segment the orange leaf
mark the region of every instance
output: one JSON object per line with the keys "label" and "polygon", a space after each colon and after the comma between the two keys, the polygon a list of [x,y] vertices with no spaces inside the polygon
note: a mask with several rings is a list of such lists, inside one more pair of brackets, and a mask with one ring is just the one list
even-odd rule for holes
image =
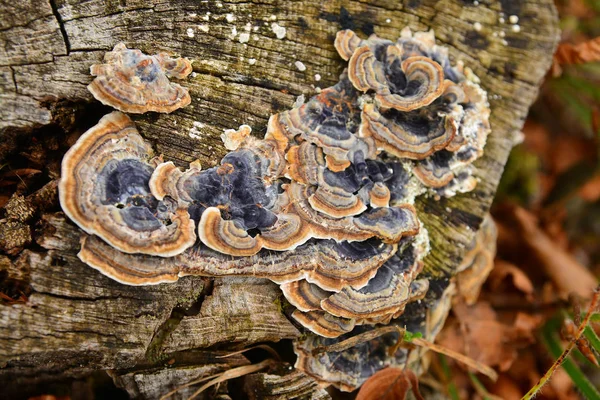
{"label": "orange leaf", "polygon": [[600,61],[600,37],[595,38],[575,45],[567,43],[561,43],[558,48],[554,56],[554,63],[559,65],[574,64],[579,64],[591,62]]}
{"label": "orange leaf", "polygon": [[355,400],[401,400],[405,399],[409,390],[412,390],[414,395],[417,400],[424,400],[418,389],[418,381],[416,375],[411,371],[398,368],[388,367],[371,376],[362,386]]}

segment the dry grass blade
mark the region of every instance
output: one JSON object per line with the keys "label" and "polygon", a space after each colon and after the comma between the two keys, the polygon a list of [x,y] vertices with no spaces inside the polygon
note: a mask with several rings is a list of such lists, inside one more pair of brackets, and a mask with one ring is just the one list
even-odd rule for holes
{"label": "dry grass blade", "polygon": [[214,357],[217,358],[225,358],[244,353],[251,350],[257,349],[261,349],[267,351],[271,356],[272,354],[273,358],[279,361],[281,359],[279,355],[274,349],[269,346],[264,344],[259,344],[261,345],[258,345],[247,348],[237,351],[226,354],[224,355]]}
{"label": "dry grass blade", "polygon": [[534,216],[529,212],[523,208],[515,207],[514,211],[514,215],[517,225],[522,232],[526,244],[540,261],[540,265],[558,289],[559,293],[566,296],[570,293],[574,293],[583,298],[589,298],[597,284],[596,278],[588,269],[583,266],[570,254],[561,249],[538,227]]}
{"label": "dry grass blade", "polygon": [[566,347],[563,352],[555,361],[538,382],[523,398],[524,400],[532,399],[542,388],[549,380],[553,374],[562,364],[576,345],[579,340],[582,336],[585,329],[589,322],[592,315],[597,308],[600,300],[600,285],[595,290],[587,312],[577,331]]}
{"label": "dry grass blade", "polygon": [[491,368],[464,355],[447,348],[427,341],[427,340],[417,337],[410,338],[410,341],[404,342],[404,336],[405,330],[397,326],[387,326],[366,332],[332,345],[314,348],[311,354],[316,355],[325,352],[338,352],[343,351],[360,343],[368,341],[385,334],[394,332],[399,333],[400,337],[397,345],[392,348],[392,354],[398,349],[401,344],[408,343],[427,348],[438,353],[451,357],[462,363],[487,376],[491,379],[495,381],[499,375]]}
{"label": "dry grass blade", "polygon": [[383,335],[394,332],[398,333],[400,336],[399,342],[402,343],[402,340],[405,330],[395,325],[391,325],[362,333],[340,342],[327,346],[318,347],[312,350],[312,354],[315,355],[326,352],[340,352],[359,344],[376,338]]}
{"label": "dry grass blade", "polygon": [[273,364],[275,360],[267,359],[257,364],[246,366],[238,367],[227,371],[220,376],[208,382],[191,395],[187,400],[191,400],[195,398],[205,390],[209,387],[219,383],[246,375],[259,371]]}
{"label": "dry grass blade", "polygon": [[413,338],[410,342],[416,345],[427,348],[435,352],[448,356],[483,374],[489,377],[492,381],[497,381],[498,375],[495,370],[473,359],[448,348],[430,342],[422,338]]}
{"label": "dry grass blade", "polygon": [[217,383],[256,372],[270,365],[275,361],[268,359],[256,364],[234,368],[225,372],[205,377],[198,378],[178,387],[162,396],[161,396],[159,400],[164,400],[183,389],[208,380],[212,380],[204,385],[189,398],[191,400],[207,388]]}
{"label": "dry grass blade", "polygon": [[[581,354],[585,356],[589,361],[597,367],[600,366],[596,357],[594,353],[590,347],[588,340],[583,336],[576,340],[576,344]],[[571,295],[573,296],[569,296],[569,300],[572,306],[573,310],[574,320],[574,324],[571,320],[573,336],[575,331],[575,326],[581,326],[581,312],[579,302],[575,295]],[[565,319],[565,323],[568,323],[569,319]],[[572,336],[567,339],[572,341]]]}

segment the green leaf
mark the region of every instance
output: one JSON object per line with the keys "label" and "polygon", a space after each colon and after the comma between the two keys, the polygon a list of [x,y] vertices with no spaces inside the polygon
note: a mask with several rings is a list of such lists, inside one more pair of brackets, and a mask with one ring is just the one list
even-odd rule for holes
{"label": "green leaf", "polygon": [[584,335],[587,339],[592,347],[598,352],[600,352],[600,339],[591,327],[589,326],[590,325],[586,326],[584,331]]}
{"label": "green leaf", "polygon": [[403,339],[404,341],[409,342],[416,338],[422,338],[423,336],[421,332],[414,333],[408,332],[410,331],[405,331]]}

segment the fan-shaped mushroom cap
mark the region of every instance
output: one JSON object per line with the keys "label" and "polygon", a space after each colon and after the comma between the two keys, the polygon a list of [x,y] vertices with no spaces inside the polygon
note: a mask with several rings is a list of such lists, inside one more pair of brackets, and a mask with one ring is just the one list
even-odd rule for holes
{"label": "fan-shaped mushroom cap", "polygon": [[222,253],[237,256],[249,256],[258,253],[262,248],[262,242],[257,238],[250,236],[241,222],[237,220],[224,220],[219,209],[215,207],[208,207],[202,214],[201,219],[198,225],[198,236],[202,242],[212,249]]}
{"label": "fan-shaped mushroom cap", "polygon": [[362,46],[354,51],[349,61],[348,72],[348,77],[356,89],[360,91],[365,92],[369,90],[373,90],[378,93],[386,90],[387,82],[384,67],[382,63],[376,59],[375,55],[368,46]]}
{"label": "fan-shaped mushroom cap", "polygon": [[355,194],[360,188],[360,183],[354,170],[350,168],[340,172],[333,172],[326,168],[320,168],[318,176],[318,186],[315,192],[310,196],[308,200],[313,209],[333,218],[342,218],[348,216],[353,216],[362,213],[367,208],[359,197]]}
{"label": "fan-shaped mushroom cap", "polygon": [[162,52],[154,56],[153,56],[159,64],[164,72],[168,77],[172,77],[176,79],[184,79],[192,73],[193,69],[190,61],[184,58],[175,58],[171,57],[168,53]]}
{"label": "fan-shaped mushroom cap", "polygon": [[332,293],[324,290],[317,285],[312,284],[305,280],[300,280],[282,284],[280,287],[285,297],[294,307],[303,312],[322,310],[321,305],[321,301],[329,297]]}
{"label": "fan-shaped mushroom cap", "polygon": [[347,319],[336,317],[324,311],[314,311],[302,312],[296,309],[291,316],[303,326],[312,332],[323,337],[334,338],[349,332],[355,327],[355,321],[351,319]]}
{"label": "fan-shaped mushroom cap", "polygon": [[411,236],[417,233],[419,229],[419,224],[415,209],[411,205],[406,204],[391,208],[381,208],[368,210],[354,217],[331,218],[314,210],[308,200],[315,192],[314,188],[304,186],[295,183],[291,183],[285,187],[286,192],[289,197],[289,211],[296,214],[306,223],[310,225],[315,238],[356,241],[363,240],[374,237],[380,238],[387,242],[396,243],[404,236]]}
{"label": "fan-shaped mushroom cap", "polygon": [[173,59],[163,53],[156,56],[146,56],[139,50],[126,48],[125,44],[119,43],[114,48],[112,52],[105,53],[104,64],[93,64],[89,72],[97,78],[87,87],[95,98],[104,104],[125,112],[134,113],[143,113],[150,111],[169,113],[190,103],[191,99],[187,89],[177,84],[169,82],[167,75],[179,78],[185,78],[191,71],[191,63],[183,58]]}
{"label": "fan-shaped mushroom cap", "polygon": [[281,284],[303,279],[329,291],[339,291],[348,286],[359,289],[367,284],[381,266],[396,252],[397,246],[385,244],[374,240],[363,242],[338,242],[327,240],[310,242],[286,252],[275,252],[264,250],[255,255],[247,257],[234,257],[215,251],[199,243],[179,255],[168,258],[155,257],[141,254],[130,254],[122,253],[93,235],[83,240],[79,258],[108,276],[127,284],[151,284],[166,281],[176,280],[176,276],[190,275],[221,276],[234,275],[264,277]]}
{"label": "fan-shaped mushroom cap", "polygon": [[[411,111],[429,105],[445,91],[444,70],[442,66],[430,57],[423,56],[421,51],[413,51],[407,46],[401,46],[375,38],[359,42],[355,35],[345,32],[335,40],[339,45],[338,51],[344,56],[352,50],[348,71],[348,77],[356,89],[365,92],[369,90],[375,91],[375,98],[379,106],[383,110],[392,108],[401,111]],[[354,49],[353,46],[361,46]]]}
{"label": "fan-shaped mushroom cap", "polygon": [[375,148],[367,143],[358,143],[362,141],[348,129],[356,124],[352,120],[359,117],[357,105],[358,94],[347,79],[343,75],[341,81],[334,86],[323,90],[316,96],[301,106],[282,113],[270,120],[266,138],[276,140],[281,143],[281,146],[291,143],[299,144],[302,140],[318,146],[329,159],[328,163],[337,166],[333,168],[340,170],[342,165],[349,165],[347,161],[353,161],[354,152],[360,150],[366,153],[368,157],[375,158]]}
{"label": "fan-shaped mushroom cap", "polygon": [[411,236],[417,234],[419,230],[420,224],[413,206],[409,204],[399,205],[400,206],[373,209],[369,210],[355,218],[355,225],[361,229],[372,233],[372,235],[388,242],[395,243],[399,242],[402,237]]}
{"label": "fan-shaped mushroom cap", "polygon": [[372,137],[375,141],[378,148],[396,156],[414,159],[423,159],[435,152],[444,148],[451,142],[457,132],[457,122],[450,115],[440,115],[432,119],[418,112],[408,113],[403,113],[393,110],[388,111],[385,115],[380,113],[372,104],[366,104],[363,109],[360,131],[361,137]]}
{"label": "fan-shaped mushroom cap", "polygon": [[454,177],[454,174],[450,167],[449,161],[453,158],[453,154],[447,151],[443,150],[433,154],[433,155],[422,161],[412,170],[415,175],[426,187],[439,188],[449,184]]}
{"label": "fan-shaped mushroom cap", "polygon": [[378,269],[377,273],[366,286],[360,289],[345,288],[341,291],[328,297],[321,302],[322,309],[338,317],[351,318],[360,320],[396,314],[403,309],[413,295],[411,286],[413,280],[422,268],[422,263],[417,259],[413,247],[409,246],[405,251],[390,258],[382,267]]}
{"label": "fan-shaped mushroom cap", "polygon": [[304,142],[299,145],[292,146],[286,154],[287,165],[286,176],[299,183],[304,184],[317,185],[319,182],[319,174],[324,166],[325,162],[322,149],[308,142]]}
{"label": "fan-shaped mushroom cap", "polygon": [[366,186],[363,188],[366,192],[365,196],[369,199],[369,205],[373,208],[385,207],[389,207],[390,203],[391,195],[390,189],[382,182],[376,182],[370,186]]}
{"label": "fan-shaped mushroom cap", "polygon": [[222,140],[226,149],[232,151],[237,150],[242,144],[249,136],[252,130],[250,126],[246,125],[241,125],[238,130],[233,129],[229,129],[225,130],[221,137]]}
{"label": "fan-shaped mushroom cap", "polygon": [[153,155],[152,149],[138,133],[133,123],[125,114],[114,112],[103,117],[96,125],[86,132],[64,156],[59,187],[60,202],[64,212],[86,232],[97,235],[119,250],[129,253],[142,253],[168,257],[181,253],[195,242],[194,224],[186,210],[168,202],[159,201],[150,193],[149,182],[153,167],[149,162]]}
{"label": "fan-shaped mushroom cap", "polygon": [[406,353],[398,350],[393,356],[389,355],[391,349],[397,345],[399,338],[397,333],[393,332],[356,345],[343,351],[322,352],[314,355],[313,350],[338,343],[355,335],[368,331],[368,327],[357,326],[351,333],[334,338],[327,338],[314,335],[309,335],[305,338],[294,343],[294,350],[298,357],[294,366],[326,385],[333,385],[344,391],[353,391],[374,373],[388,366],[397,366],[404,365],[406,361]]}
{"label": "fan-shaped mushroom cap", "polygon": [[358,37],[353,31],[349,30],[343,30],[337,32],[335,42],[334,40],[334,45],[339,54],[344,60],[348,61],[356,49],[362,44],[363,40]]}
{"label": "fan-shaped mushroom cap", "polygon": [[111,246],[107,244],[96,236],[86,236],[81,237],[81,249],[78,255],[79,259],[88,265],[105,275],[121,283],[129,285],[151,285],[169,282],[176,282],[179,278],[181,269],[181,265],[177,263],[178,256],[165,258],[138,254],[131,254],[123,253]]}

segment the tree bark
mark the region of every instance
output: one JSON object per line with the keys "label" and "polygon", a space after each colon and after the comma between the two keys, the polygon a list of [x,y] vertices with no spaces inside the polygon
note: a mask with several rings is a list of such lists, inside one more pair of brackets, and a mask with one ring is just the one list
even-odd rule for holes
{"label": "tree bark", "polygon": [[[490,101],[492,130],[482,158],[476,162],[479,184],[473,192],[448,199],[418,198],[419,215],[431,237],[432,251],[426,259],[424,274],[441,283],[451,276],[490,205],[507,158],[550,63],[558,38],[557,16],[552,0],[503,0],[499,1],[441,0],[298,1],[78,0],[0,0],[0,138],[0,164],[11,161],[31,136],[61,134],[67,144],[109,110],[95,103],[86,88],[92,79],[88,69],[119,41],[150,54],[165,50],[193,59],[194,73],[182,84],[190,89],[192,104],[170,115],[149,114],[134,117],[142,136],[152,141],[158,153],[182,166],[198,159],[205,168],[215,165],[226,152],[219,137],[223,130],[247,124],[262,138],[269,115],[291,108],[298,95],[312,96],[319,89],[333,85],[345,66],[332,45],[337,30],[351,28],[364,37],[372,33],[395,40],[406,25],[415,30],[434,29],[437,41],[448,48],[454,61],[462,61],[478,75]],[[155,398],[189,379],[249,363],[243,356],[221,359],[217,355],[259,342],[298,338],[301,333],[285,316],[277,286],[265,280],[247,278],[215,279],[184,277],[176,283],[147,287],[127,287],[105,277],[77,260],[79,232],[56,208],[55,189],[58,167],[50,162],[44,170],[50,206],[35,204],[40,199],[26,192],[35,216],[22,222],[6,213],[4,220],[31,232],[34,241],[0,258],[0,271],[4,271],[3,290],[10,283],[27,287],[27,301],[0,305],[0,386],[10,389],[1,396],[36,392],[40,383],[85,376],[97,370],[114,370],[113,377],[134,397]],[[318,397],[327,395],[316,389],[313,381],[297,371],[255,374],[246,383],[268,398]],[[285,27],[285,37],[277,38],[277,27]],[[272,390],[275,383],[281,388],[299,386],[292,390]],[[298,71],[295,61],[303,62],[307,70]],[[518,16],[518,26],[508,22],[511,15]],[[239,33],[250,33],[247,42]]]}

